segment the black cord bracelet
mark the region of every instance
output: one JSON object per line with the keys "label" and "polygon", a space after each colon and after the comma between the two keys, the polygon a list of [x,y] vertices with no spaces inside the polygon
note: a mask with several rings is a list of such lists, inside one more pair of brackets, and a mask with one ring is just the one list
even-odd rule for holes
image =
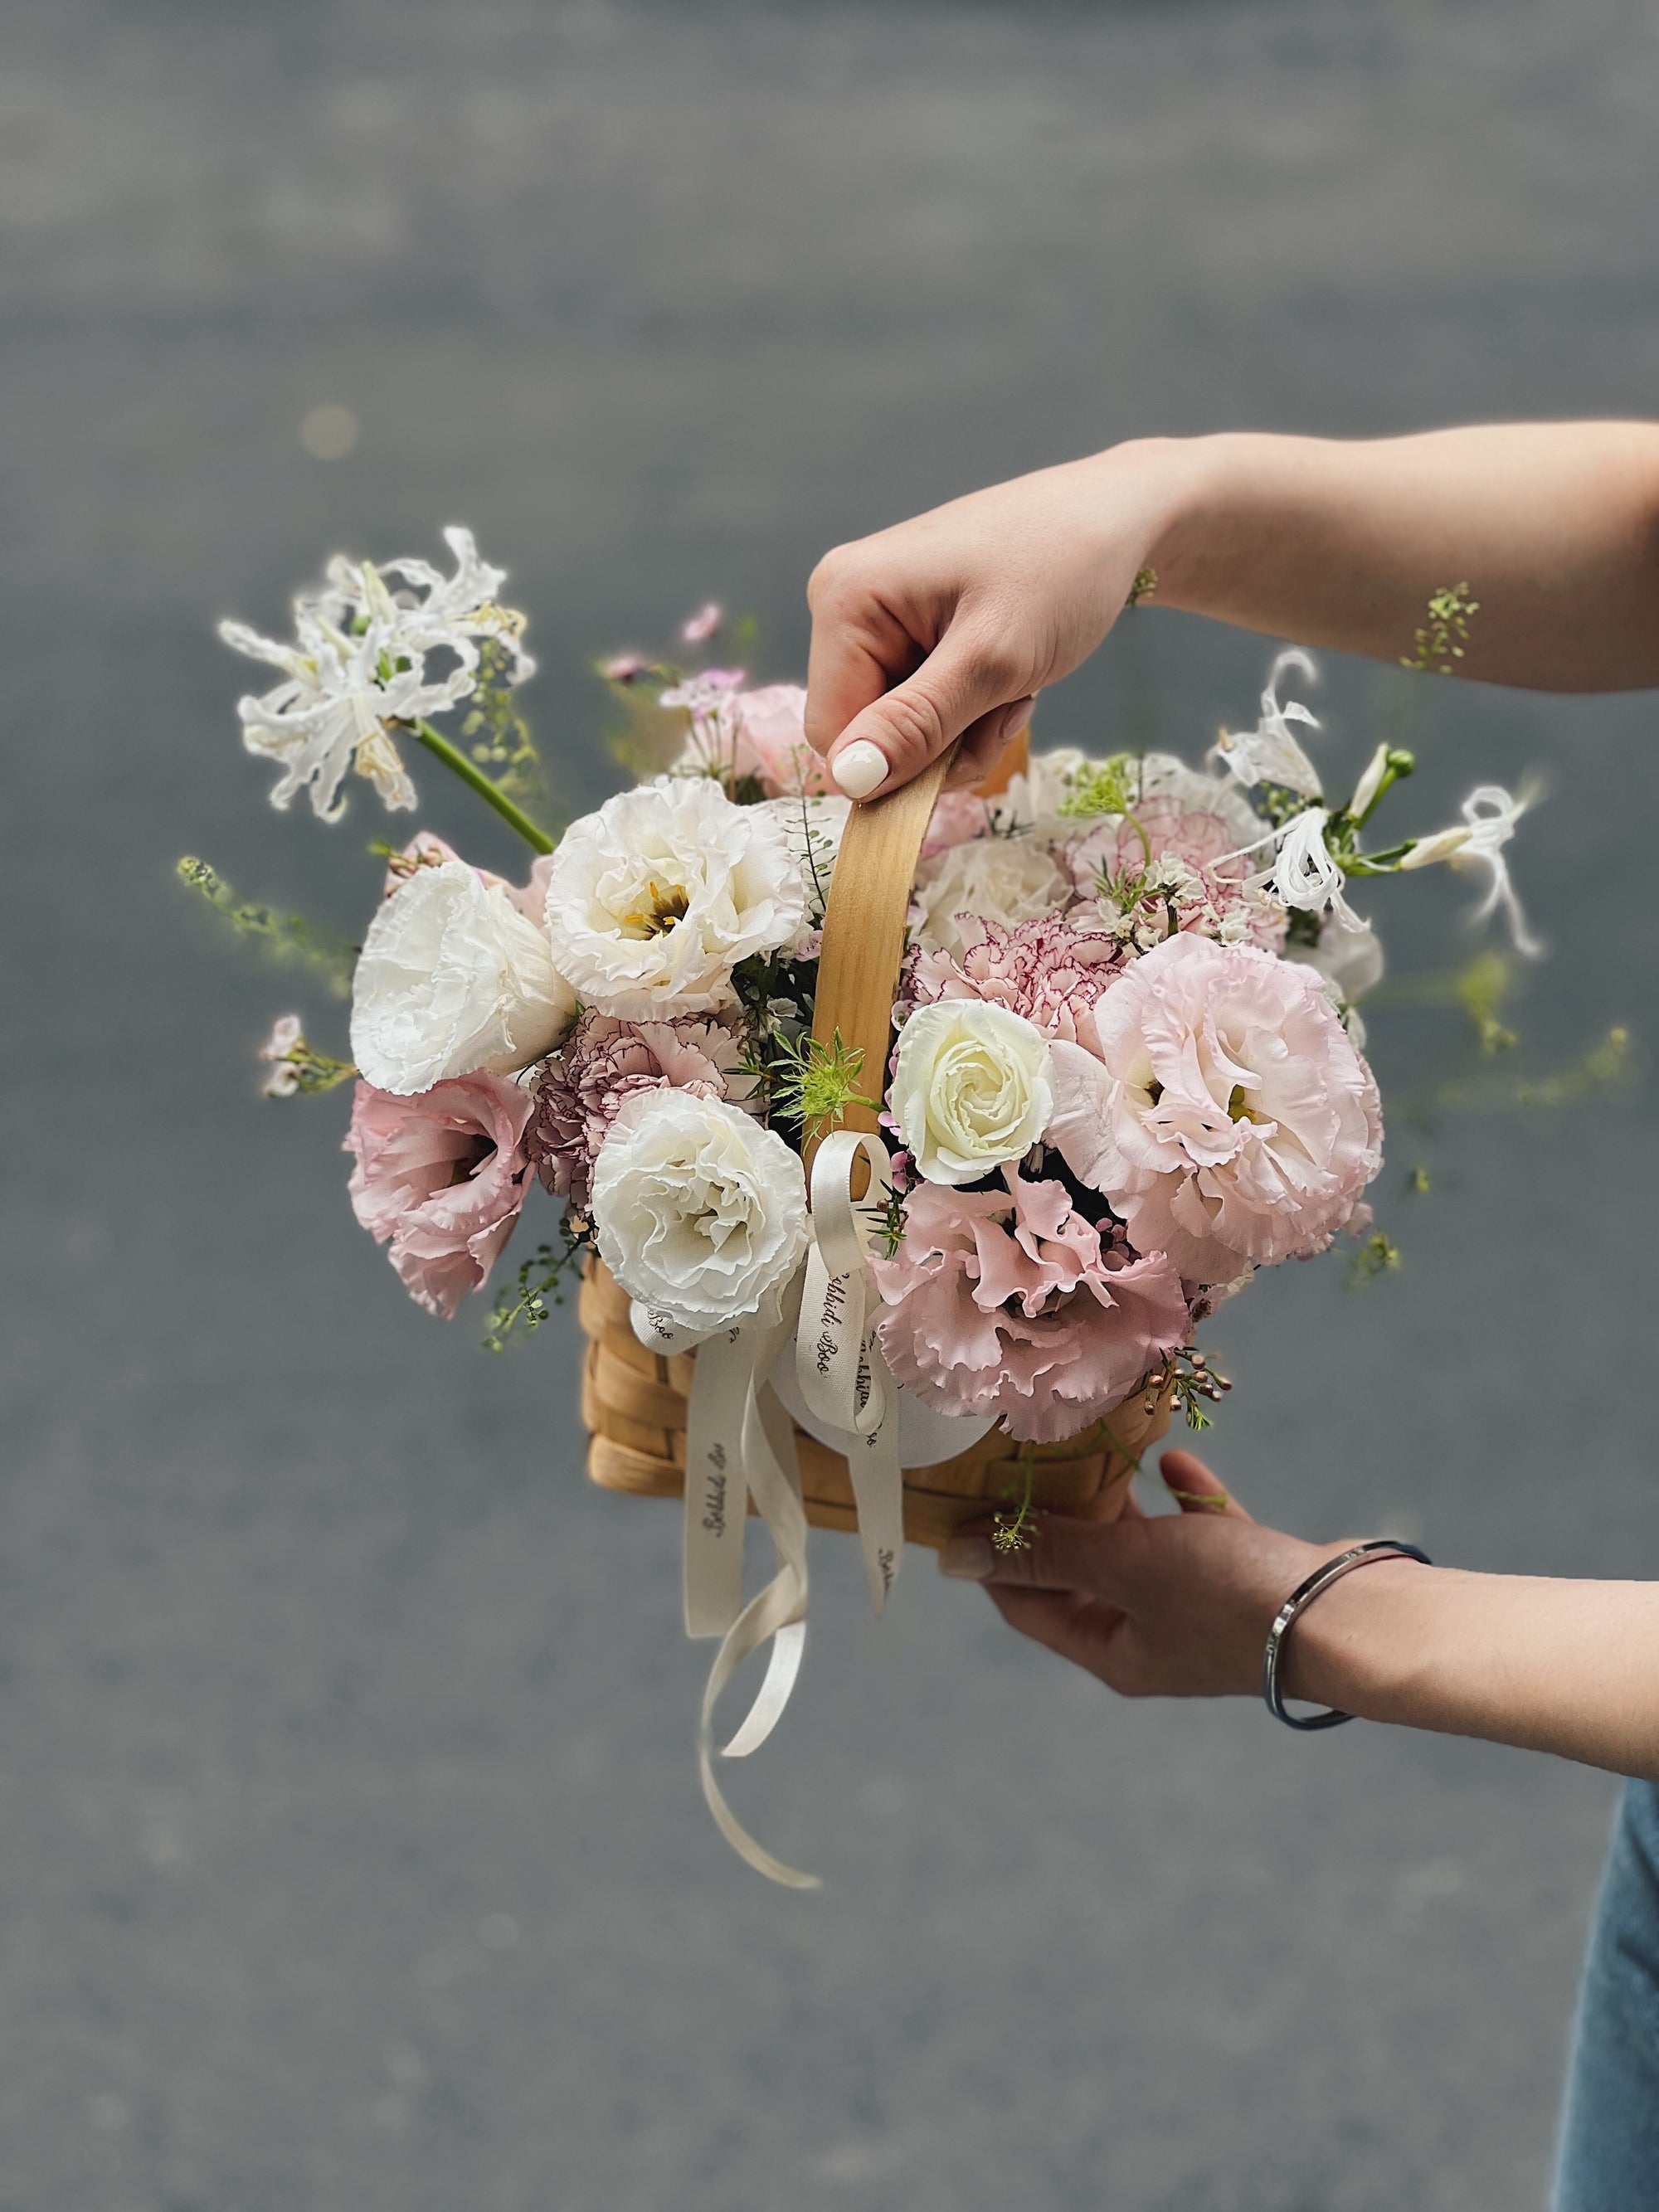
{"label": "black cord bracelet", "polygon": [[1323,1730],[1353,1718],[1353,1715],[1334,1709],[1298,1718],[1286,1711],[1279,1680],[1283,1648],[1290,1629],[1313,1601],[1341,1577],[1359,1566],[1385,1559],[1401,1558],[1431,1565],[1428,1555],[1413,1545],[1384,1538],[1355,1546],[1327,1561],[1288,1595],[1273,1622],[1263,1656],[1262,1693],[1269,1711],[1287,1727],[1304,1732]]}

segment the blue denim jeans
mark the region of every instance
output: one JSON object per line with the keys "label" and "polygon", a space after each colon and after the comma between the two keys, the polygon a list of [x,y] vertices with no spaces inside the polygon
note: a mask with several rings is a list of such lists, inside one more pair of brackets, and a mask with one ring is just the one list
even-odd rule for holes
{"label": "blue denim jeans", "polygon": [[1659,2206],[1659,1789],[1649,1782],[1628,1782],[1617,1821],[1584,1972],[1563,2125],[1554,2212],[1654,2212]]}

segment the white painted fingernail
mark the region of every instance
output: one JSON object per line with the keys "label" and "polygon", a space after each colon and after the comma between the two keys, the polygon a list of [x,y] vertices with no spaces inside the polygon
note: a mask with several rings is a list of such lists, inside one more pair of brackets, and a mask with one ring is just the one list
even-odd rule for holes
{"label": "white painted fingernail", "polygon": [[877,745],[867,740],[858,740],[836,757],[831,767],[835,779],[842,792],[855,801],[866,798],[885,781],[890,772],[888,761]]}

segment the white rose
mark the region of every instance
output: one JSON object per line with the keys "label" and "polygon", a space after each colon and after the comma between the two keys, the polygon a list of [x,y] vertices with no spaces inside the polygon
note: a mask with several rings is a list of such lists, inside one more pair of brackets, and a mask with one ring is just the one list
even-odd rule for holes
{"label": "white rose", "polygon": [[738,807],[711,779],[665,779],[618,795],[565,832],[549,872],[545,912],[555,961],[586,1002],[606,1013],[634,1020],[708,1011],[733,1003],[731,970],[741,959],[788,945],[802,931],[807,911],[806,887],[778,822],[763,807]]}
{"label": "white rose", "polygon": [[378,909],[369,927],[353,981],[352,1054],[363,1077],[375,1087],[401,1097],[422,1092],[441,1080],[482,1070],[505,1075],[524,1067],[549,1051],[574,1014],[575,996],[557,972],[545,936],[518,910],[503,888],[486,884],[469,865],[454,860],[419,869]]}
{"label": "white rose", "polygon": [[926,949],[958,954],[964,947],[957,917],[967,914],[1008,925],[1039,917],[1070,902],[1073,888],[1047,849],[1029,837],[993,836],[952,847],[923,864],[917,876],[915,896],[924,914],[917,940]]}
{"label": "white rose", "polygon": [[945,1000],[921,1006],[902,1030],[890,1098],[893,1115],[921,1176],[934,1182],[957,1186],[977,1181],[999,1164],[1022,1158],[1045,1132],[1053,1113],[1052,1060],[1048,1039],[1026,1018],[996,1003],[966,999]]}
{"label": "white rose", "polygon": [[778,1137],[735,1105],[681,1090],[636,1093],[624,1102],[597,1156],[592,1181],[592,1214],[601,1255],[623,1288],[652,1315],[695,1334],[707,1334],[757,1311],[792,1276],[805,1250],[809,1233],[804,1170],[799,1158]]}

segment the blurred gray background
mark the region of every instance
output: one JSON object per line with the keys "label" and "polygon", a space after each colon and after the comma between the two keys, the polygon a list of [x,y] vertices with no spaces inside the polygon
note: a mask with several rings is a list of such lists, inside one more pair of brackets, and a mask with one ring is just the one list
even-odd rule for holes
{"label": "blurred gray background", "polygon": [[[760,674],[803,666],[805,575],[823,548],[974,484],[1136,433],[1239,425],[1370,434],[1456,418],[1631,412],[1659,405],[1655,134],[1659,31],[1646,0],[1164,0],[1164,5],[551,5],[551,0],[10,0],[0,38],[0,489],[6,835],[5,1473],[0,1536],[0,2205],[7,2212],[1396,2212],[1540,2203],[1572,1990],[1614,1785],[1545,1760],[1360,1727],[1304,1741],[1250,1708],[1128,1709],[1013,1637],[918,1554],[878,1626],[846,1543],[821,1540],[810,1662],[788,1723],[732,1793],[766,1839],[827,1875],[818,1898],[775,1893],[727,1854],[696,1796],[690,1741],[706,1656],[678,1634],[675,1514],[585,1486],[569,1317],[500,1362],[479,1351],[483,1303],[445,1329],[412,1308],[345,1205],[342,1100],[260,1103],[251,1048],[288,1006],[343,1050],[343,1009],[212,937],[169,880],[177,853],[204,853],[240,887],[361,927],[386,823],[363,798],[342,829],[271,813],[232,713],[246,675],[210,632],[225,611],[272,627],[329,550],[434,555],[442,523],[468,520],[534,617],[534,710],[573,810],[611,787],[594,652],[661,641],[706,596],[761,617]],[[1212,1455],[1253,1509],[1312,1535],[1385,1525],[1464,1564],[1573,1575],[1659,1571],[1650,1428],[1653,1102],[1416,1125],[1406,1110],[1464,1051],[1453,1018],[1401,1003],[1372,1024],[1393,1128],[1380,1206],[1405,1267],[1362,1291],[1331,1261],[1267,1279],[1211,1331],[1237,1383]],[[1523,829],[1516,875],[1553,950],[1519,1010],[1528,1066],[1560,1066],[1622,1018],[1651,1030],[1656,702],[1535,700],[1331,664],[1322,693],[1333,782],[1405,714],[1425,762],[1394,819],[1435,827],[1474,781],[1553,769],[1555,796]],[[1207,741],[1250,714],[1269,647],[1152,611],[1043,706],[1049,739]],[[1419,878],[1374,896],[1399,977],[1462,959],[1464,885]],[[432,771],[421,817],[506,867],[506,833]],[[298,427],[320,404],[356,416],[353,450],[315,459]]]}

